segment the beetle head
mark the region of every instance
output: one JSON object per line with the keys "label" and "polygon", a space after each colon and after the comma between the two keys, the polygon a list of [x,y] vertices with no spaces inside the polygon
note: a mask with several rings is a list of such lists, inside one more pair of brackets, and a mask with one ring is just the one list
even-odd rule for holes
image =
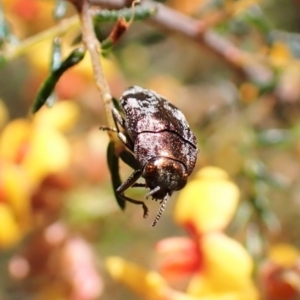
{"label": "beetle head", "polygon": [[175,160],[169,158],[163,157],[155,157],[148,162],[144,167],[142,177],[144,177],[147,185],[150,189],[149,195],[150,195],[155,199],[163,199],[167,195],[171,195],[173,191],[181,190],[186,184],[188,177],[187,171],[185,166],[181,163]]}

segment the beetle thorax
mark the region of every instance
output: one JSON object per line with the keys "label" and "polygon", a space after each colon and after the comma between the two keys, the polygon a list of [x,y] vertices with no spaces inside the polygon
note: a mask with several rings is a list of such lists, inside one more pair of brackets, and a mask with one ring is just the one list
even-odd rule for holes
{"label": "beetle thorax", "polygon": [[[173,191],[181,190],[186,184],[188,176],[186,168],[183,164],[178,161],[174,160],[170,158],[162,157],[155,157],[150,160],[144,167],[142,177],[144,177],[146,182],[147,187],[150,188],[150,195],[155,199],[163,199],[167,194],[171,195]],[[152,190],[155,193],[151,193]]]}

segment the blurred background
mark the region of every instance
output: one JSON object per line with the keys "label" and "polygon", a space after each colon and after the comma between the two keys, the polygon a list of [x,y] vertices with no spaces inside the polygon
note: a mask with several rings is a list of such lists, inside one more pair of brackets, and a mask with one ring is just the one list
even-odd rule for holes
{"label": "blurred background", "polygon": [[[99,127],[106,124],[104,108],[95,84],[89,56],[62,75],[55,88],[56,104],[50,109],[44,106],[33,118],[29,112],[39,88],[49,73],[53,39],[60,34],[62,57],[67,57],[74,47],[74,41],[80,40],[80,25],[76,20],[58,35],[56,30],[77,13],[71,4],[52,0],[2,0],[0,20],[1,59],[0,82],[0,299],[178,299],[177,291],[185,299],[199,299],[210,294],[213,299],[221,299],[227,292],[221,289],[208,293],[191,288],[190,280],[195,273],[203,275],[203,254],[198,242],[205,233],[195,225],[201,218],[201,211],[226,211],[226,195],[218,190],[218,183],[207,193],[193,190],[188,196],[179,192],[173,195],[159,223],[155,228],[150,227],[160,205],[154,201],[146,200],[150,213],[147,219],[143,219],[141,207],[129,204],[123,212],[115,200],[106,158],[106,151],[109,140],[106,132],[100,131]],[[197,186],[202,186],[204,177],[216,182],[214,171],[226,177],[238,192],[238,196],[227,196],[234,201],[223,224],[210,228],[235,241],[246,251],[253,266],[248,274],[256,292],[225,299],[300,299],[300,281],[299,265],[300,229],[300,37],[299,0],[192,0],[188,1],[168,0],[161,1],[162,13],[155,19],[134,22],[109,53],[101,58],[105,75],[113,95],[118,99],[126,88],[132,85],[139,85],[154,90],[168,99],[184,113],[198,140],[199,152],[196,169],[190,179]],[[156,271],[168,283],[168,296],[159,296],[151,289],[146,293],[116,274],[111,260],[106,259],[111,256],[133,262],[146,270]],[[165,257],[161,256],[159,242],[174,236],[189,237],[197,243],[197,252],[180,252],[191,258],[192,262],[181,261],[182,256],[175,256],[166,274]],[[207,196],[211,201],[192,218],[189,211],[183,218],[178,212],[185,205],[195,207]],[[94,22],[98,38],[104,39],[110,34],[115,22]],[[143,200],[146,189],[128,190],[130,197]],[[120,173],[124,181],[133,171],[122,162]],[[214,167],[213,174],[197,176],[199,169]],[[135,279],[136,274],[130,266],[126,276]],[[159,2],[151,1],[146,3],[153,8]],[[58,17],[58,6],[62,7],[63,15]],[[172,252],[179,244],[166,247]],[[192,202],[182,205],[183,198]],[[187,242],[188,251],[195,247]],[[217,206],[209,206],[215,199]]]}

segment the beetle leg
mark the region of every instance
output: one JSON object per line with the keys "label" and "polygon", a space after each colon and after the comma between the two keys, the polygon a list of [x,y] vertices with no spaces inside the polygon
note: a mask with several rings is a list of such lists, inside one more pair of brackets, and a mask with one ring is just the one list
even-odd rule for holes
{"label": "beetle leg", "polygon": [[100,126],[99,129],[104,131],[108,131],[117,132],[117,134],[119,138],[125,146],[129,148],[129,149],[133,151],[133,147],[134,147],[132,142],[125,134],[120,131],[119,132],[119,128],[115,128],[107,126]]}
{"label": "beetle leg", "polygon": [[144,202],[143,201],[135,200],[125,196],[124,193],[128,188],[134,185],[136,181],[140,178],[142,172],[140,171],[142,170],[137,170],[133,172],[129,177],[121,186],[117,188],[116,192],[125,200],[134,204],[141,205],[142,205],[144,213],[144,218],[146,218],[148,214],[148,209]]}
{"label": "beetle leg", "polygon": [[125,195],[122,194],[118,195],[123,199],[134,204],[138,205],[142,205],[143,211],[143,217],[146,218],[147,218],[149,210],[148,208],[143,201],[135,200],[125,196]]}
{"label": "beetle leg", "polygon": [[119,139],[123,142],[123,144],[127,147],[132,151],[134,150],[134,145],[132,141],[128,135],[126,135],[120,130],[119,125],[123,128],[125,128],[125,121],[120,114],[116,108],[112,108],[112,113],[114,121],[116,125],[117,130]]}
{"label": "beetle leg", "polygon": [[[146,199],[148,199],[149,196],[153,196],[152,195],[160,190],[160,186],[158,186],[148,192],[146,195]],[[152,198],[153,200],[153,197]]]}
{"label": "beetle leg", "polygon": [[128,148],[132,151],[134,150],[134,146],[133,143],[130,138],[123,133],[122,132],[118,132],[118,136],[122,143]]}
{"label": "beetle leg", "polygon": [[121,127],[125,128],[125,121],[120,114],[116,108],[112,108],[112,114],[117,127],[118,129],[118,125],[117,124],[121,125]]}
{"label": "beetle leg", "polygon": [[135,183],[130,187],[146,187],[146,184],[144,183]]}
{"label": "beetle leg", "polygon": [[117,188],[117,192],[121,194],[123,193],[137,181],[141,176],[141,170],[137,169],[139,170],[135,170],[123,184]]}

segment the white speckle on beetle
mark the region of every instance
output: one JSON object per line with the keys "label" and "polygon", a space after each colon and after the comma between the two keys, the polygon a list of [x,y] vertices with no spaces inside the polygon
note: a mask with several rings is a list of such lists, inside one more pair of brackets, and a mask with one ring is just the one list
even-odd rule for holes
{"label": "white speckle on beetle", "polygon": [[127,100],[127,103],[123,106],[125,107],[129,106],[128,105],[133,108],[139,108],[140,106],[136,98],[132,97],[129,97],[125,100]]}

